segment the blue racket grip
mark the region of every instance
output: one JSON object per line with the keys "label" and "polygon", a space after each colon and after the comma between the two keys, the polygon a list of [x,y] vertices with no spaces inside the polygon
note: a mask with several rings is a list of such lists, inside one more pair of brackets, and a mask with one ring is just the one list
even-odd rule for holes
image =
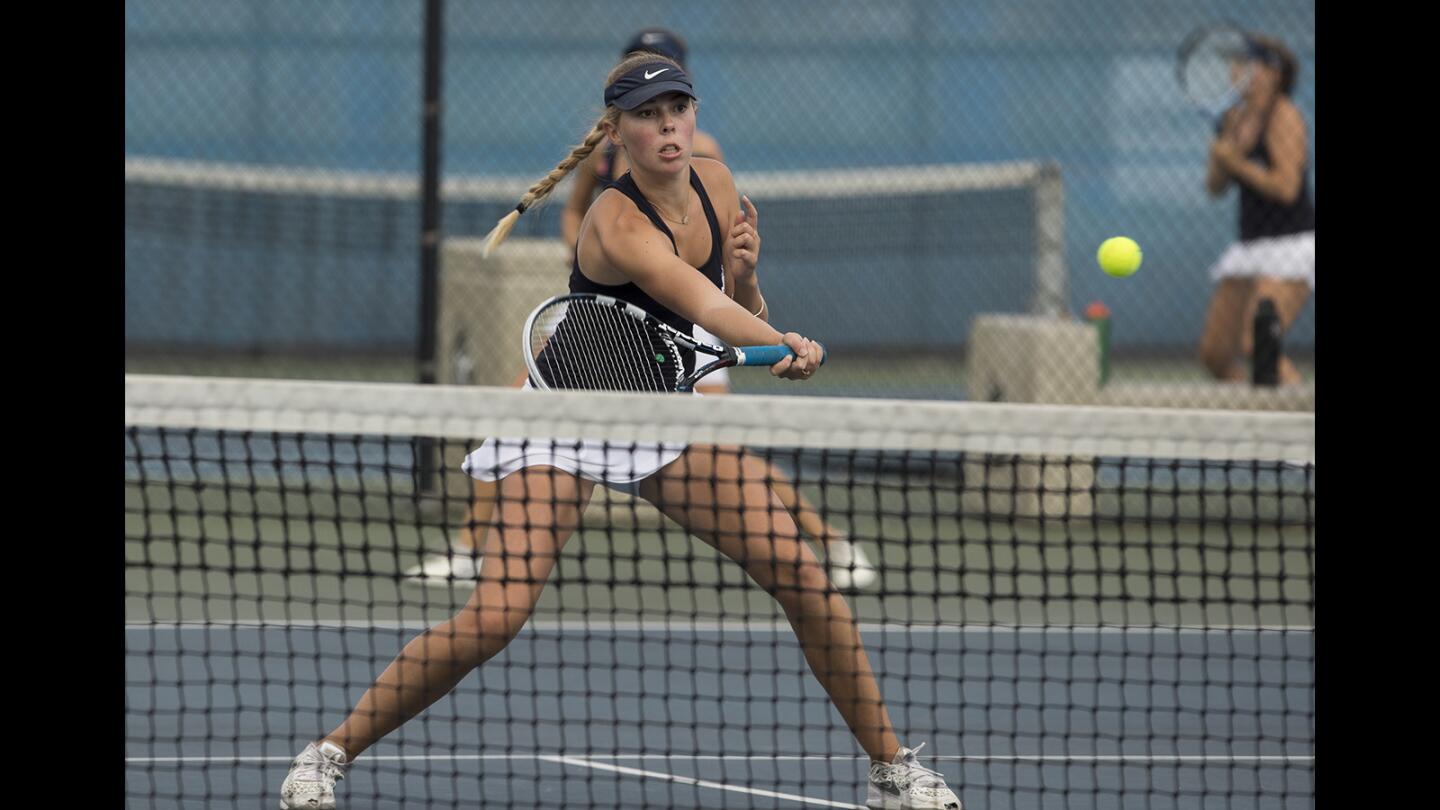
{"label": "blue racket grip", "polygon": [[[784,345],[769,345],[763,346],[737,347],[737,352],[743,356],[740,365],[758,365],[771,366],[794,354],[793,350]],[[820,363],[824,364],[829,351],[823,351]]]}

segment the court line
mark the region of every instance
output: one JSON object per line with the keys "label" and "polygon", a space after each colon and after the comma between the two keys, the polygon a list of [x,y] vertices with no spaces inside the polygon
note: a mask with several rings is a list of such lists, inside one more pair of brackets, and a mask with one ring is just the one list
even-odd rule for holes
{"label": "court line", "polygon": [[[1144,625],[1023,625],[862,623],[857,624],[861,632],[1046,633],[1194,633],[1237,632],[1313,632],[1313,625],[1223,625],[1202,626],[1190,625],[1168,626]],[[687,632],[706,633],[794,633],[788,622],[715,622],[669,623],[661,621],[610,622],[555,621],[531,621],[525,628],[543,632],[570,631],[599,631],[649,633]],[[366,629],[423,631],[431,628],[434,623],[401,621],[342,621],[312,620],[264,622],[257,620],[209,620],[205,621],[151,622],[126,621],[126,631],[169,629],[180,630],[245,628],[267,629],[294,628],[317,629]]]}
{"label": "court line", "polygon": [[[603,753],[562,755],[534,753],[475,754],[367,755],[364,760],[393,762],[446,761],[557,761],[570,759],[622,761],[626,760],[714,762],[863,762],[868,758],[863,755],[704,755],[680,754],[625,754]],[[1315,755],[1019,755],[926,755],[929,760],[961,762],[1013,762],[1114,764],[1313,764]],[[125,757],[126,764],[289,763],[294,757],[282,756],[205,756],[201,757]]]}
{"label": "court line", "polygon": [[697,778],[589,761],[583,758],[568,756],[543,756],[538,759],[569,765],[593,769],[631,776],[638,776],[700,787],[734,792],[749,795],[797,802],[810,805],[858,810],[864,810],[863,806],[755,788],[750,788]]}

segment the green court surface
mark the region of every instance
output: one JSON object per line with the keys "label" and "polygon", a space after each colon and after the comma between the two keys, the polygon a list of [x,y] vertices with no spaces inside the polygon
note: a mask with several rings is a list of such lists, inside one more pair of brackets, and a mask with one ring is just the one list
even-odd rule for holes
{"label": "green court surface", "polygon": [[[906,480],[803,488],[837,526],[867,547],[884,572],[879,590],[852,595],[851,602],[861,622],[1161,626],[1309,626],[1313,618],[1313,509],[1310,482],[1288,481],[1260,496],[1211,492],[1174,497],[1153,493],[1099,495],[1096,510],[1109,516],[1041,519],[962,514],[958,484],[906,476]],[[437,621],[462,606],[467,591],[411,585],[400,573],[426,553],[442,550],[463,519],[463,498],[440,499],[386,486],[337,492],[322,486],[292,486],[282,493],[266,486],[128,482],[126,486],[126,621]],[[737,565],[626,497],[596,497],[583,526],[568,544],[537,610],[537,618],[606,621],[752,621],[783,618],[770,597],[749,582]]]}

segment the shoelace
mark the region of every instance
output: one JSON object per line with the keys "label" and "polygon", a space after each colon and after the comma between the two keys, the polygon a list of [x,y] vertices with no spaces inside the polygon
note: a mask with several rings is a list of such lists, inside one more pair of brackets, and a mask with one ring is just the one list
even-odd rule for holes
{"label": "shoelace", "polygon": [[922,778],[921,786],[938,786],[944,784],[943,775],[938,772],[924,767],[918,764],[917,757],[918,752],[927,744],[923,742],[914,749],[910,749],[899,765],[893,767],[906,769],[899,777],[891,776],[892,781],[903,790]]}
{"label": "shoelace", "polygon": [[295,776],[295,781],[320,782],[327,776],[337,780],[345,779],[345,766],[330,759],[318,750],[312,750],[304,753],[297,759],[297,770]]}

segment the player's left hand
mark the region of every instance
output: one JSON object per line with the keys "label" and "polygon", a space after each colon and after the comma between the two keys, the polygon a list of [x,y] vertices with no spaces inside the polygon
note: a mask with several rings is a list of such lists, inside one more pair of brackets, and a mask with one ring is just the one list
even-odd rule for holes
{"label": "player's left hand", "polygon": [[1219,166],[1229,172],[1233,172],[1238,164],[1243,158],[1237,146],[1230,138],[1220,137],[1213,141],[1211,147],[1211,155]]}
{"label": "player's left hand", "polygon": [[742,196],[741,200],[743,207],[737,215],[728,237],[726,267],[732,279],[736,281],[748,280],[754,275],[758,261],[760,246],[760,237],[758,231],[758,214],[752,202],[746,197]]}
{"label": "player's left hand", "polygon": [[786,357],[771,367],[771,375],[785,379],[800,380],[809,379],[819,368],[824,355],[824,348],[820,343],[808,339],[796,333],[790,332],[783,335],[782,342],[794,352],[794,356]]}

